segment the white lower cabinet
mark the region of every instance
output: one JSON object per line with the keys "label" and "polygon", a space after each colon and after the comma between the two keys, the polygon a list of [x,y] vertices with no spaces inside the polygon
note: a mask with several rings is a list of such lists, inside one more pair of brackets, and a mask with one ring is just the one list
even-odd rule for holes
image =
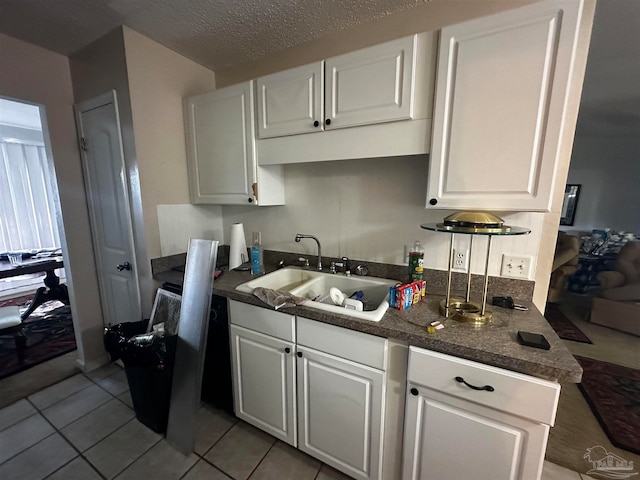
{"label": "white lower cabinet", "polygon": [[355,478],[368,479],[379,478],[381,443],[382,413],[384,372],[370,367],[317,351],[298,346],[297,384],[298,388],[298,421],[299,437],[298,446],[301,450]]}
{"label": "white lower cabinet", "polygon": [[411,347],[409,357],[408,384],[405,417],[403,479],[440,480],[472,478],[476,480],[532,480],[540,478],[549,428],[554,422],[560,388],[558,384],[418,348]]}
{"label": "white lower cabinet", "polygon": [[406,346],[386,339],[237,302],[230,300],[229,305],[235,412],[238,417],[303,451],[355,479],[371,480],[375,479],[396,480],[400,478],[403,410],[407,352]]}
{"label": "white lower cabinet", "polygon": [[234,386],[235,411],[237,416],[289,444],[295,445],[296,437],[295,406],[295,357],[292,352],[294,348],[292,343],[231,324],[230,330]]}

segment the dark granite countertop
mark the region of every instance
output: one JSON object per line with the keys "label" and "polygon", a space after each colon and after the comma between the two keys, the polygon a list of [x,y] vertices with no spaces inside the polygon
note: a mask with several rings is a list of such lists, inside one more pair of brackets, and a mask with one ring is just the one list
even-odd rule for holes
{"label": "dark granite countertop", "polygon": [[[426,299],[408,310],[401,311],[390,308],[380,322],[373,322],[330,313],[302,306],[279,310],[326,323],[374,335],[403,341],[411,345],[534,376],[563,383],[579,383],[582,376],[582,369],[541,313],[529,302],[521,302],[529,307],[528,311],[509,310],[494,306],[490,307],[493,314],[492,323],[477,328],[473,326],[442,317],[437,309],[443,296],[431,293],[428,287]],[[248,272],[225,271],[214,283],[214,294],[265,308],[270,308],[252,295],[237,291],[235,287],[253,278]],[[548,351],[520,345],[515,337],[520,330],[543,334],[552,346]],[[154,278],[159,281],[182,284],[183,274],[172,270],[155,273]],[[434,320],[440,320],[446,327],[430,335],[425,327]]]}

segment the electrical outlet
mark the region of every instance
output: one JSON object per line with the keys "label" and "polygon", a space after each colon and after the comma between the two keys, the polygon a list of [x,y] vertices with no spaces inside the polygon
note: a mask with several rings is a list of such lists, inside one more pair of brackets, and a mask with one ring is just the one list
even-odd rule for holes
{"label": "electrical outlet", "polygon": [[468,271],[469,267],[469,251],[465,249],[454,249],[453,268],[454,270],[463,271]]}
{"label": "electrical outlet", "polygon": [[532,258],[527,256],[503,255],[502,261],[501,276],[513,278],[528,279],[530,278]]}

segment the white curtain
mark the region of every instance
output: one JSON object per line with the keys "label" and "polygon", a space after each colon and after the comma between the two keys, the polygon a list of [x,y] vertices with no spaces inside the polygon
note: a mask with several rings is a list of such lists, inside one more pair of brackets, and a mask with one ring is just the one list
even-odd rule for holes
{"label": "white curtain", "polygon": [[60,247],[60,241],[57,228],[51,185],[50,171],[44,146],[41,144],[18,141],[8,142],[0,139],[0,252],[39,249]]}

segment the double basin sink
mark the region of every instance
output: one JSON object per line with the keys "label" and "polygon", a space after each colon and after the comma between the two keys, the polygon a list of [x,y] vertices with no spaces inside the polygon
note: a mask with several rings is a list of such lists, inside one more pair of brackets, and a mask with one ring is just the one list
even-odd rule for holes
{"label": "double basin sink", "polygon": [[[347,276],[340,274],[333,274],[294,267],[287,267],[254,279],[239,286],[235,289],[245,293],[252,293],[255,288],[262,287],[284,292],[288,292],[306,300],[301,304],[307,307],[357,318],[373,321],[380,321],[389,307],[389,287],[399,283],[395,280],[365,276]],[[357,292],[362,292],[363,311],[355,310],[326,301],[327,293],[333,288],[339,289],[347,299]],[[315,301],[324,297],[324,301]]]}

